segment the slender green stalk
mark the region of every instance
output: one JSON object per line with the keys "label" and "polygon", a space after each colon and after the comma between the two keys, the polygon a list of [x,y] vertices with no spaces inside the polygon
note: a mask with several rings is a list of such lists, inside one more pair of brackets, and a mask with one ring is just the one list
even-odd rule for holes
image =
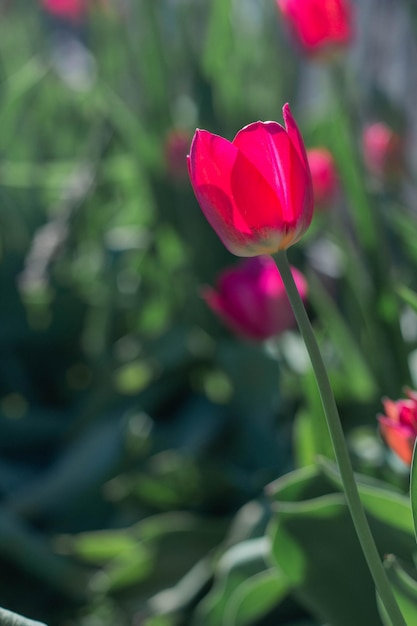
{"label": "slender green stalk", "polygon": [[381,600],[391,620],[393,626],[407,626],[394,596],[388,579],[381,561],[365,514],[360,499],[334,396],[323,360],[312,327],[297,289],[293,278],[285,251],[280,251],[276,256],[276,262],[287,291],[288,296],[312,363],[316,378],[340,474],[344,489],[346,499],[362,550]]}

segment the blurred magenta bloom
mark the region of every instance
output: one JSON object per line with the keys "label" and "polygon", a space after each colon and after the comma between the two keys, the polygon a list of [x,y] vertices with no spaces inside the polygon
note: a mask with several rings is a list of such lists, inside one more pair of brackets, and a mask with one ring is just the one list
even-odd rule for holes
{"label": "blurred magenta bloom", "polygon": [[86,12],[88,2],[85,0],[41,0],[41,3],[44,9],[49,13],[54,16],[67,19],[71,21],[78,22],[82,20]]}
{"label": "blurred magenta bloom", "polygon": [[364,131],[363,136],[363,150],[365,163],[371,173],[381,178],[395,178],[403,171],[404,161],[404,148],[402,138],[387,125],[381,122],[370,124]]}
{"label": "blurred magenta bloom", "polygon": [[417,436],[417,392],[407,389],[406,391],[408,398],[396,401],[388,399],[383,400],[385,415],[378,415],[380,431],[387,444],[406,464],[411,465],[414,443]]}
{"label": "blurred magenta bloom", "polygon": [[332,155],[328,149],[319,147],[307,150],[307,155],[311,173],[312,179],[314,198],[314,204],[317,209],[327,209],[332,203],[339,186],[337,173],[335,163]]}
{"label": "blurred magenta bloom", "polygon": [[[296,325],[295,319],[291,307],[281,276],[273,259],[269,256],[259,256],[250,259],[246,259],[235,266],[227,269],[219,275],[215,289],[206,286],[201,294],[209,306],[230,329],[243,338],[257,341],[261,341],[280,334]],[[296,269],[292,267],[292,273],[298,290],[304,301],[307,295],[307,284],[303,275]]]}
{"label": "blurred magenta bloom", "polygon": [[311,55],[322,54],[346,46],[352,39],[352,10],[349,0],[276,0],[278,7],[289,24],[296,38],[307,53]]}
{"label": "blurred magenta bloom", "polygon": [[173,129],[166,136],[164,149],[166,166],[169,174],[172,179],[182,181],[187,178],[188,173],[187,168],[187,157],[191,141],[191,136],[187,131],[180,129]]}
{"label": "blurred magenta bloom", "polygon": [[264,254],[272,254],[291,245],[299,240],[310,224],[313,212],[313,198],[311,178],[304,143],[288,104],[283,109],[285,128],[276,122],[254,122],[240,130],[232,142],[204,130],[196,130],[191,146],[188,162],[190,179],[197,199],[206,218],[228,250],[238,256],[249,257]]}

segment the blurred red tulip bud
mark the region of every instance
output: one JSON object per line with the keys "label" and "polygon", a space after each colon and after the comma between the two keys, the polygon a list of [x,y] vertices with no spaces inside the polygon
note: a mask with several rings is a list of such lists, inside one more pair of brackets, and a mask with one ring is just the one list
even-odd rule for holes
{"label": "blurred red tulip bud", "polygon": [[371,124],[364,130],[363,137],[363,150],[365,163],[370,172],[380,178],[395,178],[399,176],[403,170],[404,166],[404,147],[402,138],[387,125],[381,122]]}
{"label": "blurred red tulip bud", "polygon": [[181,181],[186,180],[188,172],[187,167],[187,156],[189,151],[191,140],[191,136],[187,131],[179,129],[171,130],[166,137],[165,144],[165,161],[168,173],[172,179]]}
{"label": "blurred red tulip bud", "polygon": [[325,148],[314,148],[307,150],[307,155],[311,173],[312,179],[314,198],[314,204],[316,209],[324,209],[329,208],[334,200],[338,187],[338,178],[335,163],[332,154]]}
{"label": "blurred red tulip bud", "polygon": [[[296,325],[295,320],[281,276],[273,259],[269,256],[260,256],[245,260],[221,273],[217,280],[216,289],[208,287],[203,289],[202,296],[210,307],[229,328],[241,337],[256,341],[261,341],[280,334]],[[292,267],[292,273],[301,297],[305,299],[307,295],[307,284],[303,275],[296,269]]]}
{"label": "blurred red tulip bud", "polygon": [[75,22],[79,22],[83,19],[88,7],[88,2],[85,0],[41,0],[41,3],[45,11],[52,15]]}
{"label": "blurred red tulip bud", "polygon": [[349,0],[276,0],[279,9],[288,23],[296,38],[308,55],[326,55],[331,51],[344,47],[351,41],[352,35],[351,15],[352,11]]}

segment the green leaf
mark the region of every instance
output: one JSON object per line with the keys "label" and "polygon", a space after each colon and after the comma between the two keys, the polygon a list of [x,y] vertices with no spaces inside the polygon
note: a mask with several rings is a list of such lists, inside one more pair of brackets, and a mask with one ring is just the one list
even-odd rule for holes
{"label": "green leaf", "polygon": [[[397,492],[387,488],[386,484],[380,481],[363,476],[356,475],[356,481],[363,506],[367,512],[371,514],[378,520],[391,526],[393,531],[397,530],[401,533],[405,533],[407,537],[405,550],[408,550],[410,546],[409,538],[412,536],[414,527],[409,499],[405,496]],[[320,465],[323,471],[329,479],[337,487],[342,489],[342,484],[339,472],[335,464],[330,463],[325,459],[320,459]]]}
{"label": "green leaf", "polygon": [[397,292],[402,299],[416,312],[417,312],[417,294],[406,286],[402,286],[398,288]]}
{"label": "green leaf", "polygon": [[269,555],[269,541],[264,537],[244,541],[233,546],[223,554],[217,565],[213,589],[209,593],[198,606],[193,624],[197,626],[201,624],[208,626],[217,626],[224,623],[230,624],[225,618],[227,607],[237,589],[251,577],[267,569],[266,559]]}
{"label": "green leaf", "polygon": [[68,544],[70,551],[80,558],[88,562],[97,564],[104,563],[118,557],[122,554],[135,548],[137,541],[131,534],[125,530],[104,530],[100,531],[82,533],[73,537],[63,537],[62,543]]}
{"label": "green leaf", "polygon": [[134,547],[127,552],[123,551],[118,558],[114,559],[103,571],[99,571],[93,578],[90,583],[92,589],[97,592],[104,593],[124,588],[139,583],[147,578],[152,571],[154,566],[152,551],[140,543],[136,543]]}
{"label": "green leaf", "polygon": [[335,626],[365,626],[371,624],[376,626],[379,622],[376,606],[374,586],[360,548],[344,498],[342,494],[329,494],[309,501],[293,503],[282,503],[277,509],[277,515],[271,526],[271,532],[273,544],[273,555],[279,568],[283,570],[294,588],[294,593],[303,604],[319,619]]}
{"label": "green leaf", "polygon": [[312,421],[308,412],[304,410],[299,411],[294,421],[293,435],[294,443],[294,448],[297,466],[302,467],[314,464],[317,452],[314,443],[313,421]]}
{"label": "green leaf", "polygon": [[288,593],[290,589],[287,577],[283,573],[276,569],[270,569],[250,577],[239,585],[232,594],[225,608],[224,617],[224,623],[230,626],[248,626],[254,623],[269,612],[272,608],[280,603]]}
{"label": "green leaf", "polygon": [[[417,626],[417,580],[413,577],[404,569],[395,556],[390,555],[384,560],[384,565],[389,579],[393,588],[395,596],[398,602],[399,607],[408,626]],[[378,598],[378,606],[384,626],[393,626],[385,610],[379,597]]]}
{"label": "green leaf", "polygon": [[[321,471],[314,467],[305,467],[278,480],[268,487],[267,491],[273,500],[273,507],[276,513],[271,523],[270,531],[272,538],[274,559],[294,587],[294,593],[317,618],[336,626],[379,624],[375,595],[375,589],[361,550],[341,487],[339,474],[332,463],[323,461]],[[407,498],[379,483],[364,477],[357,477],[358,487],[380,555],[395,553],[406,562],[410,563],[415,544],[410,508]]]}
{"label": "green leaf", "polygon": [[302,381],[308,408],[308,412],[311,423],[310,429],[312,436],[312,444],[315,456],[319,454],[331,459],[335,458],[333,447],[320,395],[318,388],[314,370],[310,367],[304,375]]}

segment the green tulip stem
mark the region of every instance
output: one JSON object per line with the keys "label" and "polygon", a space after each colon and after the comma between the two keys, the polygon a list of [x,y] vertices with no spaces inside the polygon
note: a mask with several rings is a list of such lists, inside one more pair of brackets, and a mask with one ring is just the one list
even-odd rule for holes
{"label": "green tulip stem", "polygon": [[359,495],[335,399],[315,335],[293,278],[285,251],[280,251],[276,256],[276,262],[283,281],[301,333],[311,360],[319,391],[343,486],[346,499],[362,550],[381,600],[393,626],[407,626],[398,606],[375,544]]}

